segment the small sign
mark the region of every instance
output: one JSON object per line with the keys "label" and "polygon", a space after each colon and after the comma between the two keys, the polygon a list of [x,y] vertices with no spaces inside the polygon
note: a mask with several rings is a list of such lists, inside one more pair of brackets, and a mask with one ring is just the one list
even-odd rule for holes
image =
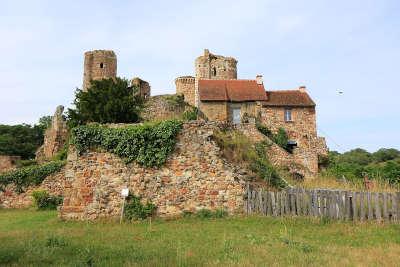
{"label": "small sign", "polygon": [[128,197],[129,193],[129,188],[123,188],[121,191],[121,196],[125,198]]}

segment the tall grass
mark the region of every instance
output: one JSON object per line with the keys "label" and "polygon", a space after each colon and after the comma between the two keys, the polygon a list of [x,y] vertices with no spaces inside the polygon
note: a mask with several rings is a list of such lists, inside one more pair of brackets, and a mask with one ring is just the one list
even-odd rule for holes
{"label": "tall grass", "polygon": [[317,219],[293,218],[245,217],[231,217],[219,219],[190,218],[170,221],[159,220],[136,223],[118,224],[111,222],[60,222],[53,211],[38,212],[25,210],[0,210],[0,266],[176,266],[344,266],[397,266],[400,259],[400,229],[398,225],[357,224],[338,222],[323,222]]}

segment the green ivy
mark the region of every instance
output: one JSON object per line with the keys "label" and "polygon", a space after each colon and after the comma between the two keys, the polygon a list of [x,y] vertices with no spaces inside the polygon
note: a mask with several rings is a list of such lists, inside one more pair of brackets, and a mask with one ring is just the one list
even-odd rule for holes
{"label": "green ivy", "polygon": [[144,205],[139,197],[133,195],[129,195],[126,200],[127,202],[124,208],[124,217],[129,220],[134,220],[145,219],[153,215],[157,207],[153,204],[149,202],[148,202]]}
{"label": "green ivy", "polygon": [[156,123],[146,123],[141,125],[129,126],[122,128],[110,128],[97,124],[78,126],[72,130],[72,134],[71,141],[75,146],[79,154],[87,151],[91,148],[100,148],[117,155],[122,158],[128,163],[134,161],[144,166],[149,167],[160,166],[164,164],[168,156],[174,149],[176,142],[176,137],[182,127],[182,122],[177,120],[169,120]]}
{"label": "green ivy", "polygon": [[14,170],[0,175],[0,190],[4,191],[5,187],[10,184],[15,184],[17,192],[21,193],[25,187],[32,185],[37,185],[41,184],[44,179],[51,174],[55,173],[61,170],[61,168],[65,165],[65,161],[55,161],[47,163],[40,165],[34,165]]}

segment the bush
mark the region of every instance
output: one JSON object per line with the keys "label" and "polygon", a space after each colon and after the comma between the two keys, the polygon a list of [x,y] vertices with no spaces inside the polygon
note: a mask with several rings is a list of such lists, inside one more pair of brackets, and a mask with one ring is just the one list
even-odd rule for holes
{"label": "bush", "polygon": [[208,209],[201,209],[195,214],[197,218],[203,219],[216,218],[223,218],[227,216],[229,214],[223,209],[218,209],[214,211],[212,211]]}
{"label": "bush", "polygon": [[136,88],[130,87],[128,80],[119,78],[114,79],[93,80],[89,89],[85,91],[78,89],[76,90],[74,104],[76,109],[68,109],[68,124],[70,128],[91,122],[106,123],[123,123],[138,122],[140,118],[140,114],[143,104],[143,100],[140,95],[135,93]]}
{"label": "bush", "polygon": [[287,144],[289,140],[285,129],[281,127],[282,128],[279,128],[277,133],[275,134],[267,127],[259,123],[257,123],[256,126],[259,131],[270,139],[279,146],[284,149],[288,152],[291,153],[293,152],[291,147]]}
{"label": "bush", "polygon": [[145,219],[153,215],[157,207],[153,204],[149,202],[146,203],[146,205],[143,205],[140,198],[136,196],[132,195],[127,196],[126,204],[124,210],[124,217],[129,220],[134,220]]}
{"label": "bush", "polygon": [[48,176],[61,170],[61,168],[65,165],[65,161],[55,161],[47,163],[40,165],[34,165],[14,170],[6,173],[0,174],[0,190],[3,191],[7,185],[12,184],[16,185],[16,191],[20,193],[23,192],[23,188],[32,185],[38,185]]}
{"label": "bush", "polygon": [[34,191],[32,194],[33,200],[34,198],[34,203],[38,210],[56,210],[59,205],[62,204],[62,197],[58,196],[54,196],[50,195],[47,191],[43,190],[38,190],[40,191]]}
{"label": "bush", "polygon": [[183,116],[183,120],[187,121],[196,120],[197,120],[198,114],[198,109],[195,107],[194,107],[190,110],[188,110],[184,112],[182,116]]}
{"label": "bush", "polygon": [[147,167],[160,166],[164,164],[169,154],[173,151],[176,141],[176,137],[182,127],[182,121],[172,120],[155,123],[148,123],[141,125],[133,126],[129,126],[122,128],[110,128],[98,125],[92,125],[80,126],[72,130],[71,140],[80,154],[91,148],[99,147],[117,155],[124,159],[128,163],[134,161]]}

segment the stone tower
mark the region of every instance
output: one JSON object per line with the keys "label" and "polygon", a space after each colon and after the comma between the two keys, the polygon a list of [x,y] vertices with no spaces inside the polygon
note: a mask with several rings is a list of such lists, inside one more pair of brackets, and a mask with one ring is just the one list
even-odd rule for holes
{"label": "stone tower", "polygon": [[116,78],[117,72],[117,58],[113,50],[95,50],[93,51],[89,51],[85,52],[84,67],[83,87],[82,87],[85,92],[90,85],[90,80],[98,80],[112,78]]}
{"label": "stone tower", "polygon": [[184,101],[188,103],[193,106],[197,106],[195,104],[195,77],[189,76],[183,76],[175,79],[176,90],[176,94],[185,96],[184,97]]}
{"label": "stone tower", "polygon": [[208,49],[204,49],[204,55],[198,57],[195,61],[195,73],[197,79],[237,79],[237,60],[231,57],[226,57],[218,55],[211,54]]}

